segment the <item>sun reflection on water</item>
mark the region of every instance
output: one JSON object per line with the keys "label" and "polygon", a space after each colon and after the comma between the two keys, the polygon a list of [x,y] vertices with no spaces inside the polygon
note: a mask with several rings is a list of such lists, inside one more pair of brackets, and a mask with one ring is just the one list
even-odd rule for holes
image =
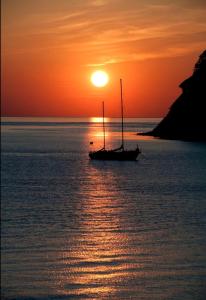
{"label": "sun reflection on water", "polygon": [[118,285],[124,285],[124,281],[131,277],[135,264],[131,259],[131,255],[128,250],[130,241],[128,234],[122,227],[121,216],[124,212],[124,202],[119,191],[117,183],[118,178],[109,169],[102,173],[100,168],[93,166],[87,176],[87,180],[88,184],[80,183],[80,192],[82,200],[78,205],[77,209],[79,221],[79,228],[75,230],[73,235],[68,241],[68,251],[63,251],[63,258],[65,266],[61,273],[62,274],[59,278],[62,288],[65,294],[84,295],[88,295],[94,298],[115,295],[118,290]]}
{"label": "sun reflection on water", "polygon": [[[90,122],[95,123],[102,123],[103,121],[103,117],[91,117],[90,120]],[[110,118],[106,117],[105,116],[104,121],[105,123],[110,122]]]}

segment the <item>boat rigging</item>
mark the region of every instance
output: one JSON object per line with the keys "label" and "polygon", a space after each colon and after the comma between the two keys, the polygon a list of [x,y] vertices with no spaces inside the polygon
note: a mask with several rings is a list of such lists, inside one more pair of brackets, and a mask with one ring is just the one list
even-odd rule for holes
{"label": "boat rigging", "polygon": [[92,159],[101,160],[119,160],[123,161],[128,160],[136,160],[138,155],[141,153],[138,144],[135,150],[125,150],[124,145],[124,119],[123,100],[122,79],[120,79],[120,88],[121,108],[121,145],[119,148],[110,150],[106,150],[105,132],[104,111],[104,102],[102,102],[103,118],[103,146],[104,147],[99,150],[95,151],[90,151],[88,156]]}

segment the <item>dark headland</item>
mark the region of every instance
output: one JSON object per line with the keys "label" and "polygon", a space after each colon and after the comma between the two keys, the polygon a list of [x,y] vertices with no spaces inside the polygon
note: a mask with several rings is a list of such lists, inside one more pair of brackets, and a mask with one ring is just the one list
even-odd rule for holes
{"label": "dark headland", "polygon": [[167,115],[163,119],[152,131],[144,133],[140,133],[140,135],[147,135],[161,138],[170,139],[176,139],[192,141],[206,141],[206,49],[200,56],[196,64],[195,63],[194,71],[191,77],[188,78],[179,85],[182,90],[182,94],[178,98],[172,105]]}

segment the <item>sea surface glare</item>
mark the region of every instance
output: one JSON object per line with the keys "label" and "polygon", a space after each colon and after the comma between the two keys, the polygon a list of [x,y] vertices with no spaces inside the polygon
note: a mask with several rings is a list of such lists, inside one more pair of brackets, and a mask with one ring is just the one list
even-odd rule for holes
{"label": "sea surface glare", "polygon": [[[102,148],[102,125],[86,119],[49,119],[7,118],[2,121],[2,268],[1,273],[2,299],[31,300],[101,299],[174,300],[206,300],[206,144],[139,137],[134,133],[152,129],[159,120],[126,119],[125,142],[128,148],[135,148],[138,143],[143,152],[136,162],[100,161],[91,161],[88,156],[88,150]],[[121,133],[119,124],[113,118],[106,125],[106,142],[108,148],[120,146]]]}

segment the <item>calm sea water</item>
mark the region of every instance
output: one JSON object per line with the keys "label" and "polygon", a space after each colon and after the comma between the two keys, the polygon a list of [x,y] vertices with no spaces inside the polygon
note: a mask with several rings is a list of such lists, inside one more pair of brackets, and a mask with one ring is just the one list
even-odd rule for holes
{"label": "calm sea water", "polygon": [[[19,119],[3,119],[2,130],[2,297],[8,299],[130,299],[153,300],[169,299],[200,300],[206,298],[206,144],[164,140],[140,137],[134,134],[138,131],[146,131],[154,127],[158,120],[141,120],[135,119],[127,120],[125,137],[128,148],[136,147],[137,141],[143,153],[136,162],[89,161],[88,152],[92,148],[96,149],[102,146],[101,123],[93,123],[86,119]],[[120,129],[116,120],[111,120],[107,125],[107,144],[109,148],[120,146]],[[90,141],[95,142],[91,147]]]}

